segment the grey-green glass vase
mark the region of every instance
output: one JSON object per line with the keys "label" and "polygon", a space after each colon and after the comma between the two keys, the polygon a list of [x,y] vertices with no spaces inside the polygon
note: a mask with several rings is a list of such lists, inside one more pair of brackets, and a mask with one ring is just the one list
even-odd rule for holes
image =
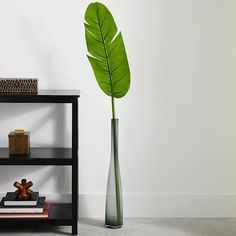
{"label": "grey-green glass vase", "polygon": [[120,170],[119,164],[118,145],[118,119],[112,119],[111,122],[111,151],[110,164],[107,185],[106,206],[105,222],[105,226],[109,228],[118,228],[122,227],[123,223],[123,212],[122,191],[121,183]]}

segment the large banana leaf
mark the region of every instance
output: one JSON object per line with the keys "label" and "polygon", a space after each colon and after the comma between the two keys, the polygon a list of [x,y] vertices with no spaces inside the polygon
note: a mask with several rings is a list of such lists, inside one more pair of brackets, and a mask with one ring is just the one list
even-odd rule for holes
{"label": "large banana leaf", "polygon": [[130,72],[126,53],[125,48],[123,41],[122,34],[120,33],[117,34],[117,27],[112,15],[106,7],[102,4],[98,2],[90,4],[87,9],[85,15],[85,33],[87,46],[89,54],[88,57],[94,72],[95,76],[100,87],[106,94],[112,97],[119,98],[123,97],[128,91],[130,86]]}

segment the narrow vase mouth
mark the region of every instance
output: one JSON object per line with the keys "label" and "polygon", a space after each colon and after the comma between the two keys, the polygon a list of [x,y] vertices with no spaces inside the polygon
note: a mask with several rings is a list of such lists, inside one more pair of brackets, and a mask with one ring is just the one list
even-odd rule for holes
{"label": "narrow vase mouth", "polygon": [[120,120],[117,118],[111,118],[111,120]]}

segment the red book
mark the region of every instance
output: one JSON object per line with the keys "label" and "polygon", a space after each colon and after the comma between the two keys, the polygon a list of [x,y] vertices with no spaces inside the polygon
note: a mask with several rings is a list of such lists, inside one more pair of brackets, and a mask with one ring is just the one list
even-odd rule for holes
{"label": "red book", "polygon": [[50,204],[51,203],[47,202],[46,201],[44,209],[42,213],[4,213],[0,214],[0,218],[48,218],[50,206]]}

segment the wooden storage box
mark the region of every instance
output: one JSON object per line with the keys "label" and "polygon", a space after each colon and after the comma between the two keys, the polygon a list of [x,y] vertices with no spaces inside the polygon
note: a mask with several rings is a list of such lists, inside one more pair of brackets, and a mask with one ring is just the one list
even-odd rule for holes
{"label": "wooden storage box", "polygon": [[29,155],[30,151],[30,132],[20,132],[14,131],[16,132],[10,132],[8,136],[9,138],[9,154],[12,155]]}

